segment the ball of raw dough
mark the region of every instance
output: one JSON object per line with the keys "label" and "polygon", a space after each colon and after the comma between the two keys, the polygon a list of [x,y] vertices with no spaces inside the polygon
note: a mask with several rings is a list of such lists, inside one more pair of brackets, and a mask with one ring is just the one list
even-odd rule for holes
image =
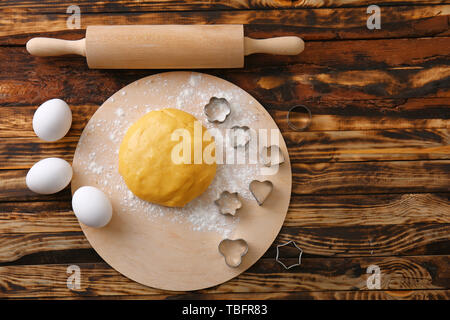
{"label": "ball of raw dough", "polygon": [[[216,172],[216,165],[214,155],[215,146],[214,141],[207,131],[195,117],[188,113],[177,109],[168,108],[161,110],[149,112],[138,120],[128,129],[119,149],[119,171],[129,189],[138,197],[149,202],[171,207],[181,207],[204,192],[213,180]],[[195,144],[194,142],[194,133],[196,129]],[[198,154],[201,152],[199,161]]]}

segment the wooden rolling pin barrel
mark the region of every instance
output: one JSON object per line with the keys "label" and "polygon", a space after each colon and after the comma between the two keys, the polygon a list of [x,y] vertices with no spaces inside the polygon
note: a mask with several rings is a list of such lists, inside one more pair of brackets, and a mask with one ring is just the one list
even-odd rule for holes
{"label": "wooden rolling pin barrel", "polygon": [[29,40],[26,46],[29,53],[36,56],[56,56],[70,54],[78,54],[86,57],[89,68],[106,69],[152,69],[239,68],[244,67],[244,57],[254,53],[261,53],[281,55],[296,55],[303,51],[304,43],[301,38],[294,36],[279,37],[267,39],[254,39],[245,37],[243,25],[131,25],[127,26],[87,26],[86,37],[80,40],[64,40],[38,37]]}

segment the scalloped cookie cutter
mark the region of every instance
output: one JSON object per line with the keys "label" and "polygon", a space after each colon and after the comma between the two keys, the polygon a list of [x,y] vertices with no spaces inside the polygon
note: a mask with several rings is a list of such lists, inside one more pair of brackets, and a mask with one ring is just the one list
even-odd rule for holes
{"label": "scalloped cookie cutter", "polygon": [[[312,114],[309,108],[304,105],[296,105],[289,109],[289,110],[287,114],[287,120],[288,126],[292,129],[296,131],[303,131],[307,129],[310,125],[312,120]],[[296,109],[300,109],[307,112],[308,117],[303,126],[298,126],[291,122],[291,113],[295,112]]]}
{"label": "scalloped cookie cutter", "polygon": [[249,189],[252,194],[260,207],[263,204],[272,192],[273,190],[273,183],[269,180],[260,181],[258,180],[252,180],[249,186]]}
{"label": "scalloped cookie cutter", "polygon": [[224,257],[226,265],[233,268],[238,267],[242,262],[242,257],[246,255],[248,251],[248,245],[246,241],[242,238],[233,240],[226,238],[219,243],[218,248],[219,253]]}
{"label": "scalloped cookie cutter", "polygon": [[224,191],[220,194],[219,198],[214,201],[215,204],[219,207],[219,211],[221,214],[234,216],[235,215],[237,210],[238,210],[242,207],[242,203],[240,200],[237,192],[231,193],[228,191]]}
{"label": "scalloped cookie cutter", "polygon": [[208,121],[214,123],[223,123],[231,112],[231,108],[230,104],[227,99],[223,98],[211,97],[208,103],[204,107],[204,112],[206,116]]}

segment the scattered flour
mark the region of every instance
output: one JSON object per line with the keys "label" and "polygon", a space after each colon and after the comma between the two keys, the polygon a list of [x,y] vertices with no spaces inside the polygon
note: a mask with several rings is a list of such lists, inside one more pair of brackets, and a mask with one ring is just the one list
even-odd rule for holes
{"label": "scattered flour", "polygon": [[[245,126],[252,127],[252,123],[258,120],[259,116],[254,109],[239,105],[239,101],[249,101],[248,105],[253,103],[252,98],[244,97],[245,92],[237,87],[230,90],[224,90],[211,85],[204,90],[197,90],[197,86],[201,84],[203,79],[201,74],[194,74],[171,96],[167,95],[169,101],[169,105],[143,105],[127,104],[128,99],[119,99],[127,94],[123,89],[115,99],[111,97],[108,101],[121,103],[109,120],[102,119],[89,122],[85,129],[86,134],[81,135],[80,143],[89,143],[87,136],[92,135],[104,135],[111,141],[107,144],[93,146],[84,163],[85,167],[90,175],[94,175],[98,184],[104,186],[103,190],[118,199],[120,206],[114,210],[120,214],[144,214],[149,220],[158,217],[168,217],[174,222],[184,223],[188,222],[195,231],[214,231],[225,237],[230,236],[239,220],[239,213],[236,217],[221,215],[214,201],[223,191],[236,192],[244,199],[253,199],[247,186],[260,174],[260,164],[218,164],[215,178],[211,184],[205,192],[182,208],[172,208],[150,203],[135,196],[127,187],[118,170],[118,152],[122,139],[130,125],[147,112],[168,107],[174,107],[190,113],[202,122],[204,126],[210,129],[214,128],[225,135],[225,130],[235,126]],[[230,103],[231,113],[225,122],[220,124],[208,122],[202,108],[212,96],[227,99]],[[154,81],[145,82],[147,90],[144,91],[146,95],[159,94],[159,91],[167,87],[167,81]],[[232,151],[233,147],[229,143],[224,144],[225,152]]]}

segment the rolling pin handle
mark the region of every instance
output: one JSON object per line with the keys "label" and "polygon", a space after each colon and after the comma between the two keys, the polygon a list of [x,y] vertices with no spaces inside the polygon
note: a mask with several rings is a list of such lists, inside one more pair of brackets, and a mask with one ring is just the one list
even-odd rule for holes
{"label": "rolling pin handle", "polygon": [[75,40],[67,40],[48,38],[41,37],[37,37],[29,40],[26,44],[26,48],[28,52],[32,55],[41,57],[52,56],[57,56],[71,54],[75,54],[83,56],[86,56],[86,46],[85,39]]}
{"label": "rolling pin handle", "polygon": [[262,53],[280,55],[296,55],[300,53],[304,50],[304,42],[301,38],[294,36],[286,36],[284,37],[278,37],[266,39],[253,39],[248,37],[244,37],[244,52],[245,56],[256,53]]}

